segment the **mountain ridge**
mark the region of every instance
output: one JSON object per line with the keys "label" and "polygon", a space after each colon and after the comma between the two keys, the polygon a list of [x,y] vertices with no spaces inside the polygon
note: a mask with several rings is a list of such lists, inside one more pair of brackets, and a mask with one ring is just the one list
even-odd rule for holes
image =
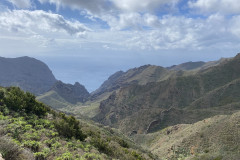
{"label": "mountain ridge", "polygon": [[61,81],[57,81],[51,88],[49,91],[42,95],[37,97],[38,100],[44,102],[44,103],[49,105],[56,109],[58,109],[65,108],[69,106],[73,106],[79,103],[83,103],[87,101],[90,95],[86,88],[78,82],[75,82],[75,84],[68,84],[64,83]]}
{"label": "mountain ridge", "polygon": [[[210,67],[199,72],[197,74],[174,77],[168,79],[160,82],[147,83],[146,85],[132,85],[121,89],[113,94],[106,100],[101,102],[100,107],[100,113],[95,116],[94,120],[113,127],[117,127],[124,132],[129,134],[134,131],[139,130],[136,132],[142,133],[146,132],[147,128],[152,122],[156,120],[155,117],[161,121],[157,121],[162,125],[159,129],[163,129],[162,127],[168,127],[165,124],[173,125],[179,121],[173,122],[175,121],[164,122],[167,117],[161,117],[161,114],[168,110],[172,112],[167,112],[170,117],[171,114],[177,117],[183,115],[179,113],[187,114],[190,111],[185,111],[184,109],[200,97],[214,89],[231,82],[240,77],[240,56],[239,54],[234,58],[216,66]],[[204,113],[208,113],[203,110],[202,114],[204,119]],[[212,115],[214,115],[216,111],[212,111]],[[192,110],[192,112],[196,112],[196,110]],[[140,123],[138,124],[136,129],[136,123]],[[151,114],[151,117],[147,116]],[[198,117],[197,120],[201,120]],[[168,109],[172,108],[172,110]]]}

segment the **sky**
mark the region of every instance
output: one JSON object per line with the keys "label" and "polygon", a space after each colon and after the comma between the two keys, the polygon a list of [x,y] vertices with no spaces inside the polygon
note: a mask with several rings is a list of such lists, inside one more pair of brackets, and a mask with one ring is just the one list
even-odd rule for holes
{"label": "sky", "polygon": [[5,57],[13,57],[28,56],[36,58],[46,63],[53,72],[57,79],[61,80],[66,83],[73,83],[77,81],[84,85],[90,92],[98,88],[109,76],[117,71],[121,70],[125,71],[131,68],[138,67],[142,65],[149,64],[164,66],[169,66],[189,61],[208,61],[217,60],[223,57],[232,57],[240,52],[240,5],[239,0],[0,0],[0,56]]}

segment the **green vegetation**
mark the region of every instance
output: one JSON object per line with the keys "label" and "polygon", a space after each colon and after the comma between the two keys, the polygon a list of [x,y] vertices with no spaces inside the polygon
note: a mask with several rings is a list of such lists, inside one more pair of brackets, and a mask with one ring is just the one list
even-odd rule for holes
{"label": "green vegetation", "polygon": [[107,129],[101,129],[95,125],[94,125],[79,121],[72,116],[68,116],[63,113],[55,112],[45,105],[35,100],[35,96],[27,92],[26,93],[15,87],[11,87],[9,88],[0,88],[0,152],[6,160],[11,159],[11,160],[30,159],[43,160],[47,159],[66,160],[89,160],[94,159],[98,160],[113,159],[127,159],[131,160],[138,159],[151,159],[148,154],[141,149],[135,146],[134,143],[118,133],[109,128]]}
{"label": "green vegetation", "polygon": [[68,106],[72,106],[74,105],[68,102],[55,91],[51,90],[52,91],[49,91],[40,96],[37,97],[37,101],[38,100],[44,103],[45,104],[49,104],[52,108],[56,109],[60,110],[58,109],[67,108]]}

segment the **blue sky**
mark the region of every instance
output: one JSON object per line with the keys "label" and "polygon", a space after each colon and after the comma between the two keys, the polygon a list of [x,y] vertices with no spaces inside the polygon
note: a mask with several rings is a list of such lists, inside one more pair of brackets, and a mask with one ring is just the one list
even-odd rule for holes
{"label": "blue sky", "polygon": [[240,49],[240,5],[239,0],[125,0],[0,0],[0,56],[7,57],[13,57],[28,56],[37,58],[47,63],[57,78],[67,83],[74,83],[76,80],[85,85],[89,91],[93,91],[114,72],[140,66],[146,64],[151,64],[164,66],[168,66],[188,61],[205,61],[216,60],[222,57],[231,57],[237,54]]}

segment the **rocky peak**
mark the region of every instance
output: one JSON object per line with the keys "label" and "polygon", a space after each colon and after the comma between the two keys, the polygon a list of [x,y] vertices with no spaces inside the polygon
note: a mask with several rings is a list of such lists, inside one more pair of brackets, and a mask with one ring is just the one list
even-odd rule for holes
{"label": "rocky peak", "polygon": [[85,88],[85,87],[78,82],[77,81],[74,85],[70,84],[66,84],[61,81],[57,81],[52,88],[52,90],[56,91],[57,93],[67,101],[71,103],[76,104],[78,102],[83,102],[87,101],[88,97],[89,97],[89,93]]}

